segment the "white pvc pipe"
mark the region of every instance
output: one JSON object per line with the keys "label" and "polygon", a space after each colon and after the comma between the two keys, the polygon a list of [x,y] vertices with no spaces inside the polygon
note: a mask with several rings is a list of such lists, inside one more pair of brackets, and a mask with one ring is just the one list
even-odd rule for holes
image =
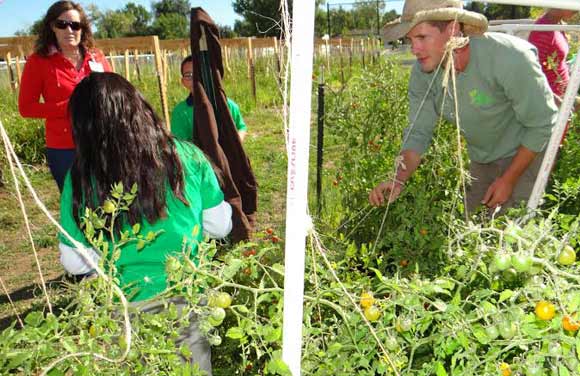
{"label": "white pvc pipe", "polygon": [[493,25],[489,26],[488,29],[490,31],[511,31],[515,32],[520,31],[580,31],[580,25],[550,25],[544,24],[540,25],[530,24],[513,24],[505,23],[507,24]]}
{"label": "white pvc pipe", "polygon": [[[544,192],[546,186],[555,160],[557,155],[561,140],[572,109],[574,106],[576,96],[580,87],[580,58],[576,58],[572,70],[572,75],[568,84],[564,98],[559,111],[555,127],[553,128],[551,137],[537,178],[531,195],[527,205],[529,209],[533,210],[537,209]],[[578,52],[580,55],[580,48]]]}
{"label": "white pvc pipe", "polygon": [[282,359],[289,367],[293,376],[301,375],[301,360],[303,313],[304,284],[305,247],[307,228],[307,195],[310,134],[314,32],[315,0],[294,0],[293,5],[291,44],[291,71],[290,116],[288,139],[287,197],[286,206],[285,261],[283,336]]}
{"label": "white pvc pipe", "polygon": [[572,10],[576,10],[580,11],[580,2],[576,0],[484,0],[473,0],[479,2],[490,3],[511,5],[534,6],[549,8],[565,9]]}

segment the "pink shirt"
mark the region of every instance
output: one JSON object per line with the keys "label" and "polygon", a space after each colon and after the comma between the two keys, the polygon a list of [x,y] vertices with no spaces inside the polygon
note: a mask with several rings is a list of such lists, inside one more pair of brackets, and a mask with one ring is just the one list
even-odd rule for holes
{"label": "pink shirt", "polygon": [[[569,79],[569,68],[566,63],[566,59],[569,51],[569,47],[567,38],[563,32],[557,31],[552,31],[544,32],[534,31],[530,33],[528,40],[538,49],[539,61],[546,76],[553,92],[560,97],[564,95]],[[543,15],[534,24],[552,24]]]}

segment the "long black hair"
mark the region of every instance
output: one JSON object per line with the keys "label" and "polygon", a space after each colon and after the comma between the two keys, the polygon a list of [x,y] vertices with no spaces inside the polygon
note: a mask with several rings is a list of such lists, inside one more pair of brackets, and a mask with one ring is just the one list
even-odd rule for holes
{"label": "long black hair", "polygon": [[[184,196],[183,168],[176,151],[173,139],[151,106],[135,88],[123,77],[114,73],[92,73],[76,86],[70,98],[69,108],[73,129],[73,138],[76,146],[76,156],[70,171],[72,180],[74,219],[80,224],[79,215],[84,212],[84,207],[94,208],[101,205],[108,196],[112,185],[121,181],[126,189],[130,189],[135,183],[138,187],[138,193],[125,218],[131,224],[140,223],[144,216],[150,224],[166,215],[166,190],[168,184],[176,198],[189,205]],[[117,225],[115,230],[119,230],[125,221]]]}
{"label": "long black hair", "polygon": [[42,25],[37,39],[35,45],[35,52],[42,56],[48,56],[51,45],[52,46],[59,48],[54,31],[52,29],[54,23],[60,15],[69,10],[75,10],[79,13],[81,26],[81,39],[79,47],[83,55],[91,49],[94,45],[94,40],[89,19],[80,4],[70,1],[57,1],[50,7],[42,21]]}

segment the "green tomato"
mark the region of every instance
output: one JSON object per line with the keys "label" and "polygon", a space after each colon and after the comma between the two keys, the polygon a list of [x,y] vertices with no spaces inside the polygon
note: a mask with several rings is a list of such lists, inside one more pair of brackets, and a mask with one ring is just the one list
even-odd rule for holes
{"label": "green tomato", "polygon": [[116,205],[111,201],[109,200],[105,200],[103,204],[103,211],[108,214],[110,214],[114,213],[116,209]]}
{"label": "green tomato", "polygon": [[562,348],[560,344],[560,343],[557,342],[550,345],[548,351],[550,356],[551,355],[553,357],[560,357],[562,354]]}
{"label": "green tomato", "polygon": [[226,292],[221,292],[216,296],[215,301],[215,303],[217,307],[223,308],[227,308],[231,305],[232,301],[232,297]]}
{"label": "green tomato", "polygon": [[508,320],[503,320],[505,321],[500,321],[498,325],[498,329],[500,334],[503,339],[510,339],[516,335],[517,329],[516,324]]}
{"label": "green tomato", "polygon": [[562,251],[560,253],[557,260],[562,265],[569,266],[567,265],[572,265],[576,260],[576,254],[574,250],[571,246],[567,245],[566,245]]}
{"label": "green tomato", "polygon": [[543,368],[540,365],[534,364],[526,367],[526,371],[525,375],[528,376],[543,376],[544,374]]}
{"label": "green tomato", "polygon": [[514,268],[510,268],[508,269],[503,271],[502,273],[502,277],[507,283],[516,281],[518,277],[517,272]]}
{"label": "green tomato", "polygon": [[487,327],[486,326],[485,331],[487,336],[490,340],[494,340],[499,336],[499,332],[497,327],[495,325],[491,325]]}
{"label": "green tomato", "polygon": [[494,276],[493,278],[490,286],[492,290],[497,291],[502,291],[503,289],[503,284],[502,279],[498,276]]}
{"label": "green tomato", "polygon": [[500,252],[496,253],[493,260],[494,264],[497,269],[498,270],[503,271],[507,269],[511,266],[511,259],[510,255],[505,252]]}
{"label": "green tomato", "polygon": [[410,319],[404,318],[397,318],[396,325],[395,323],[395,328],[397,332],[402,333],[406,332],[410,330],[412,326],[412,323]]}
{"label": "green tomato", "polygon": [[394,336],[390,336],[386,339],[385,344],[386,346],[389,351],[394,351],[398,349],[399,345],[397,340]]}
{"label": "green tomato", "polygon": [[511,261],[512,265],[516,271],[520,273],[524,273],[530,271],[532,264],[532,258],[528,255],[521,253],[517,253],[513,255],[512,254]]}
{"label": "green tomato", "polygon": [[371,322],[378,320],[380,316],[380,311],[376,306],[372,305],[364,309],[364,315],[367,320]]}
{"label": "green tomato", "polygon": [[224,309],[220,307],[216,307],[215,309],[214,307],[211,313],[211,317],[217,320],[222,320],[225,318],[226,314],[225,310]]}
{"label": "green tomato", "polygon": [[224,309],[220,307],[217,307],[213,308],[209,317],[208,316],[208,321],[211,326],[220,326],[223,321],[226,315],[226,314]]}

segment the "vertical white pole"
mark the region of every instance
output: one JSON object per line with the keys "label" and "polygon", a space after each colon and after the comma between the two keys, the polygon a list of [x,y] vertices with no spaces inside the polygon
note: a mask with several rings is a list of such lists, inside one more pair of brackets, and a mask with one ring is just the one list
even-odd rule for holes
{"label": "vertical white pole", "polygon": [[530,210],[536,210],[542,197],[554,163],[567,122],[568,122],[570,113],[575,103],[576,94],[580,86],[580,55],[578,55],[572,69],[572,74],[562,103],[558,115],[555,127],[553,128],[551,137],[537,178],[529,200],[527,205]]}
{"label": "vertical white pole", "polygon": [[289,367],[293,376],[301,375],[301,359],[303,312],[304,274],[306,233],[308,168],[310,136],[311,106],[315,0],[294,0],[293,5],[293,14],[291,38],[291,78],[290,101],[290,119],[288,141],[287,195],[286,210],[284,305],[283,330],[283,347],[282,356],[284,361]]}

